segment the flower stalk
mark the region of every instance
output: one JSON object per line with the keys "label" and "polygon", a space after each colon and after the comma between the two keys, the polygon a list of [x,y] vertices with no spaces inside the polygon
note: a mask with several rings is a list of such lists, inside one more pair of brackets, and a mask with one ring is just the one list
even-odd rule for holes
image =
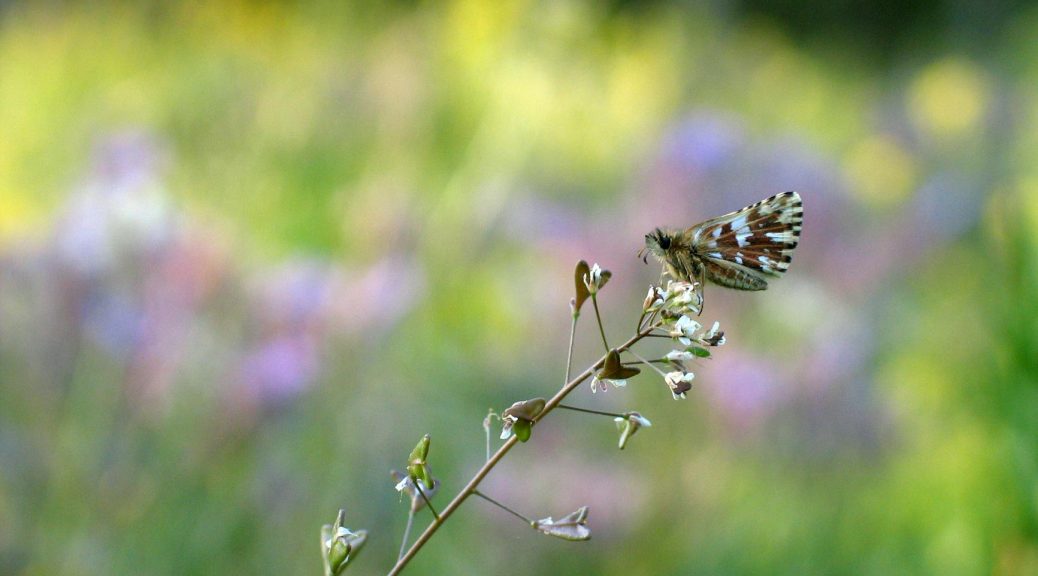
{"label": "flower stalk", "polygon": [[[388,576],[398,575],[440,528],[470,496],[478,496],[546,535],[572,541],[583,541],[591,538],[586,505],[554,521],[553,516],[534,521],[478,490],[484,479],[518,443],[528,441],[536,424],[557,408],[612,418],[619,433],[618,448],[623,450],[630,439],[642,428],[652,427],[652,423],[637,411],[618,413],[563,404],[563,400],[590,378],[592,392],[625,387],[628,379],[642,372],[631,362],[622,361],[622,354],[627,352],[661,376],[675,398],[684,398],[694,376],[684,363],[711,356],[707,347],[723,346],[725,338],[717,323],[707,331],[694,319],[702,312],[702,296],[699,284],[671,281],[665,287],[651,286],[643,302],[637,330],[626,342],[615,348],[609,345],[596,296],[611,278],[611,272],[581,260],[574,271],[575,297],[570,300],[571,320],[564,383],[549,400],[538,397],[516,402],[499,414],[491,409],[483,421],[486,438],[486,461],[438,513],[431,501],[440,484],[432,477],[429,465],[430,436],[425,434],[408,457],[407,476],[394,472],[398,490],[410,494],[411,506],[400,552]],[[576,326],[582,304],[591,301],[605,354],[576,376],[571,376]],[[344,567],[355,542],[358,548],[366,534],[355,535],[344,530],[340,540],[325,538],[326,564],[338,570]],[[632,346],[645,338],[666,338],[682,345],[664,357],[648,360],[633,352]],[[434,518],[408,547],[414,517],[422,506],[427,506]],[[503,443],[491,454],[490,427],[494,417],[501,421]],[[655,365],[667,366],[672,371],[666,372]]]}
{"label": "flower stalk", "polygon": [[[443,509],[437,517],[431,522],[389,572],[389,576],[394,576],[400,573],[439,529],[468,498],[477,492],[477,488],[484,479],[520,440],[516,436],[512,436],[489,458]],[[607,358],[608,354],[598,359],[595,363],[570,380],[553,396],[547,400],[542,411],[534,417],[534,422],[539,422],[561,404],[565,398],[603,366]],[[633,345],[644,338],[658,326],[654,323],[638,332],[615,350],[619,352],[626,351]]]}
{"label": "flower stalk", "polygon": [[499,502],[479,491],[473,491],[473,495],[480,497],[497,507],[522,520],[528,524],[533,525],[534,521],[524,516],[518,512]]}

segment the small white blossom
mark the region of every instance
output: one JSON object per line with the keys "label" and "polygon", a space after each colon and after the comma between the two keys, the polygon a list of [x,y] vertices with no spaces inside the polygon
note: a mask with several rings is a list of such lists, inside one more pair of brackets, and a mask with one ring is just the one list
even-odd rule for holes
{"label": "small white blossom", "polygon": [[685,399],[687,391],[691,389],[691,382],[694,378],[694,373],[690,372],[676,371],[665,374],[665,381],[670,388],[674,399]]}
{"label": "small white blossom", "polygon": [[651,421],[636,412],[629,412],[623,416],[614,418],[620,434],[618,446],[621,450],[624,449],[629,439],[642,427],[651,427]]}
{"label": "small white blossom", "polygon": [[651,421],[643,416],[637,413],[630,413],[628,418],[631,421],[641,427],[651,427],[652,425]]}
{"label": "small white blossom", "polygon": [[670,297],[670,305],[675,307],[686,306],[693,303],[696,299],[696,295],[693,284],[682,282],[672,282],[668,287],[668,293]]}
{"label": "small white blossom", "polygon": [[589,293],[593,295],[595,294],[607,283],[611,276],[611,272],[604,270],[596,263],[590,269],[589,273],[584,275],[584,283]]}
{"label": "small white blossom", "polygon": [[406,476],[395,485],[395,490],[399,492],[403,492],[408,489],[408,488],[412,483],[410,476]]}
{"label": "small white blossom", "polygon": [[608,385],[610,384],[614,387],[626,387],[627,383],[627,379],[600,379],[596,377],[592,379],[591,386],[592,393],[596,393],[600,390],[604,392],[608,390]]}
{"label": "small white blossom", "polygon": [[669,333],[671,337],[675,338],[684,345],[690,345],[695,334],[701,327],[700,324],[685,314],[677,320],[671,328]]}
{"label": "small white blossom", "polygon": [[697,288],[697,284],[680,281],[670,281],[666,290],[661,294],[665,302],[664,309],[672,315],[698,315],[702,307],[702,300],[700,291]]}
{"label": "small white blossom", "polygon": [[665,358],[672,363],[678,363],[688,361],[692,361],[696,356],[687,350],[673,350],[666,354]]}
{"label": "small white blossom", "polygon": [[703,335],[701,339],[703,343],[712,346],[721,346],[725,344],[726,340],[724,332],[719,329],[719,322],[715,321],[709,331]]}
{"label": "small white blossom", "polygon": [[513,433],[512,429],[515,423],[518,419],[514,416],[504,416],[502,419],[502,431],[500,435],[500,440],[506,440],[511,437]]}

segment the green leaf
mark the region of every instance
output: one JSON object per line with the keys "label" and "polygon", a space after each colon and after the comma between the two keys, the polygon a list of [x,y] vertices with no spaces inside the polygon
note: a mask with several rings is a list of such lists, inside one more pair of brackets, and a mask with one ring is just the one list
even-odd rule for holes
{"label": "green leaf", "polygon": [[514,422],[512,429],[515,435],[521,442],[525,442],[530,438],[532,430],[532,422],[527,420],[520,419]]}
{"label": "green leaf", "polygon": [[688,349],[694,356],[701,358],[707,358],[711,356],[710,351],[704,348],[700,347],[693,346]]}
{"label": "green leaf", "polygon": [[426,464],[431,440],[429,434],[426,434],[418,443],[409,456],[407,470],[412,479],[416,480],[420,480],[428,486],[433,485],[429,476]]}

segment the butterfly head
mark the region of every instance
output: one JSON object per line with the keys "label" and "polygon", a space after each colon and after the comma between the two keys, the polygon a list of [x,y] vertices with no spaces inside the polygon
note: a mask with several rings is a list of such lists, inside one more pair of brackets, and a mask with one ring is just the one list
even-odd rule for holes
{"label": "butterfly head", "polygon": [[667,252],[671,249],[674,239],[673,233],[657,228],[645,236],[645,247],[639,252],[639,256],[647,263],[648,254],[651,254],[661,261],[665,259]]}

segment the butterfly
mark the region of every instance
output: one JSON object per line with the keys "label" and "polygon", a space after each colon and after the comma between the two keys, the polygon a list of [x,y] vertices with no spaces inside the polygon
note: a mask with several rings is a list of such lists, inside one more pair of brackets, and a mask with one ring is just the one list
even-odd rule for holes
{"label": "butterfly", "polygon": [[676,280],[692,283],[701,298],[704,279],[724,287],[742,290],[765,290],[768,285],[768,278],[781,276],[789,267],[793,251],[798,244],[803,218],[802,200],[797,192],[791,191],[776,195],[731,213],[707,220],[684,230],[659,228],[645,235],[645,247],[639,254],[646,262],[649,252],[664,265],[664,272]]}

